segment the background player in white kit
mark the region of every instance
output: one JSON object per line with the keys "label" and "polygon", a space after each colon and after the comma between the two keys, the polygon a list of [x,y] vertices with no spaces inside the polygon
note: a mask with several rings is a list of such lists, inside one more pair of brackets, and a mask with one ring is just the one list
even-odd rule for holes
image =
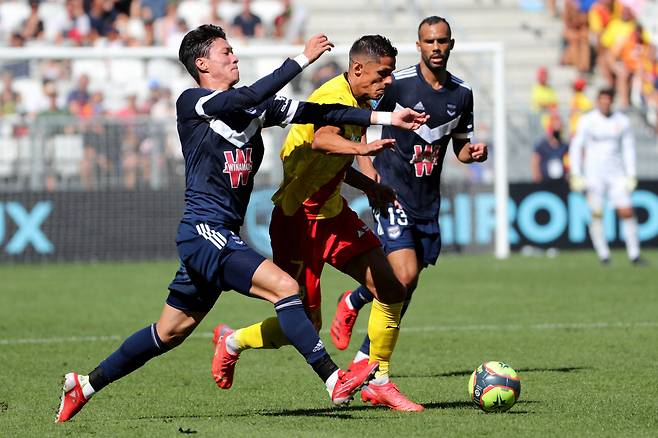
{"label": "background player in white kit", "polygon": [[603,228],[603,211],[605,197],[613,205],[621,222],[628,256],[633,264],[642,265],[647,264],[640,256],[640,248],[637,233],[637,222],[632,207],[630,195],[637,185],[635,148],[633,135],[628,117],[617,111],[611,110],[615,92],[610,89],[604,89],[599,92],[597,99],[597,108],[584,115],[579,121],[576,134],[571,142],[569,156],[571,167],[570,187],[575,191],[585,191],[590,208],[592,218],[589,229],[590,237],[597,255],[603,264],[609,264],[610,252]]}

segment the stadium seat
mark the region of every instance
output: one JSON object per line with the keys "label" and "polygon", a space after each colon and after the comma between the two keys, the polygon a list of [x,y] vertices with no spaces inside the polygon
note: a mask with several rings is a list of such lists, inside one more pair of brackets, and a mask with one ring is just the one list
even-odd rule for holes
{"label": "stadium seat", "polygon": [[107,64],[106,60],[96,59],[74,59],[72,62],[72,77],[76,79],[83,74],[87,74],[88,76],[96,81],[106,81],[109,76]]}
{"label": "stadium seat", "polygon": [[70,180],[79,177],[80,166],[84,156],[83,137],[80,135],[57,135],[53,138],[52,149],[52,160],[55,172],[58,177],[65,180]]}
{"label": "stadium seat", "polygon": [[118,83],[125,84],[137,80],[145,79],[145,64],[142,60],[136,59],[113,59],[109,61],[110,78],[113,83]]}
{"label": "stadium seat", "polygon": [[16,174],[16,166],[19,155],[19,144],[17,139],[10,137],[2,137],[0,140],[0,178],[5,179],[13,178]]}
{"label": "stadium seat", "polygon": [[66,15],[67,15],[64,3],[50,1],[40,2],[39,9],[39,16],[43,22],[44,26],[44,36],[46,40],[54,41],[61,29],[61,22],[66,19]]}
{"label": "stadium seat", "polygon": [[284,6],[280,1],[274,0],[257,0],[250,4],[252,13],[260,17],[265,28],[270,32],[274,26],[274,21],[277,16],[284,12]]}
{"label": "stadium seat", "polygon": [[235,2],[221,2],[219,6],[217,12],[221,19],[226,23],[231,24],[236,16],[240,13],[242,9],[242,4]]}
{"label": "stadium seat", "polygon": [[9,34],[19,29],[24,20],[30,15],[30,8],[27,1],[10,1],[8,2],[0,3],[0,22],[5,33]]}
{"label": "stadium seat", "polygon": [[193,29],[206,22],[210,14],[210,6],[208,2],[196,0],[185,0],[180,2],[177,9],[177,13],[179,17],[184,19],[189,29]]}

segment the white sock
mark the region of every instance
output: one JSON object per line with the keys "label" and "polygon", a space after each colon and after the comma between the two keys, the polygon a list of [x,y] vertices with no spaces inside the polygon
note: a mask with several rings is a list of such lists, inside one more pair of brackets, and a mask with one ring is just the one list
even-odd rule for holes
{"label": "white sock", "polygon": [[386,373],[386,375],[382,375],[370,381],[369,384],[376,385],[384,385],[388,383],[389,383],[389,377]]}
{"label": "white sock", "polygon": [[627,253],[630,260],[637,259],[640,255],[640,247],[638,238],[637,233],[637,221],[634,217],[627,219],[622,219],[622,226]]}
{"label": "white sock", "polygon": [[353,304],[352,304],[350,299],[349,299],[351,292],[346,294],[344,299],[347,306],[350,310],[354,310],[354,308]]}
{"label": "white sock", "polygon": [[326,388],[330,396],[333,394],[333,390],[337,382],[338,378],[338,370],[337,370],[325,381]]}
{"label": "white sock", "polygon": [[364,359],[368,360],[370,356],[364,353],[359,350],[355,356],[353,362],[357,362],[362,360]]}
{"label": "white sock", "polygon": [[78,379],[82,388],[83,394],[86,399],[90,399],[95,393],[96,392],[89,382],[89,378],[88,376],[78,375]]}
{"label": "white sock", "polygon": [[235,331],[228,336],[226,338],[226,348],[229,353],[235,355],[239,354],[241,351],[237,345],[237,344],[234,337]]}
{"label": "white sock", "polygon": [[603,223],[602,218],[593,217],[589,227],[589,233],[595,250],[598,256],[601,260],[609,259],[610,253],[608,243],[604,234]]}

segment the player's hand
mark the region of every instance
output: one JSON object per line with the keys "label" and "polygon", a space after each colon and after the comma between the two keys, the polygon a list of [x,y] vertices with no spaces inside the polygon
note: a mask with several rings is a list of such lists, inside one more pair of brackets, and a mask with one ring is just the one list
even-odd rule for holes
{"label": "player's hand", "polygon": [[312,63],[318,59],[324,52],[329,51],[334,47],[334,44],[330,41],[326,35],[322,34],[316,34],[307,40],[303,54],[309,59],[309,63]]}
{"label": "player's hand", "polygon": [[582,192],[585,190],[586,186],[585,181],[583,177],[578,175],[571,175],[569,179],[569,184],[572,191],[577,192]]}
{"label": "player's hand", "polygon": [[376,210],[381,210],[386,208],[386,206],[392,203],[396,203],[397,199],[395,191],[391,187],[378,183],[374,183],[367,193],[371,207]]}
{"label": "player's hand", "polygon": [[369,178],[378,183],[382,180],[379,174],[374,167],[373,165],[371,169],[359,169],[361,173],[362,173]]}
{"label": "player's hand", "polygon": [[468,152],[470,157],[473,161],[479,162],[483,162],[487,160],[488,156],[488,149],[486,144],[482,143],[478,143],[474,144],[470,144]]}
{"label": "player's hand", "polygon": [[638,182],[636,177],[632,177],[630,176],[626,178],[626,180],[625,185],[628,192],[633,192],[637,187]]}
{"label": "player's hand", "polygon": [[359,155],[368,156],[376,155],[385,149],[393,148],[396,142],[395,139],[379,139],[374,141],[367,143],[361,145]]}
{"label": "player's hand", "polygon": [[408,130],[415,130],[427,122],[429,115],[424,113],[419,113],[409,108],[405,108],[401,110],[393,112],[391,121],[393,126]]}

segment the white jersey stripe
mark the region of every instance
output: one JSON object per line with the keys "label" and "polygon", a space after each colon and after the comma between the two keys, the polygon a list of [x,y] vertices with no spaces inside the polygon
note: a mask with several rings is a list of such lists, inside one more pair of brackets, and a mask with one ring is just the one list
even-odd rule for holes
{"label": "white jersey stripe", "polygon": [[238,148],[242,148],[255,134],[262,127],[266,112],[263,112],[259,117],[251,120],[251,121],[244,131],[240,132],[234,130],[221,120],[219,119],[214,119],[210,121],[210,128],[218,134]]}
{"label": "white jersey stripe", "polygon": [[211,118],[204,112],[203,108],[203,104],[214,97],[215,96],[222,92],[222,90],[217,90],[212,93],[203,97],[198,100],[196,105],[195,106],[196,113],[204,117]]}
{"label": "white jersey stripe", "polygon": [[210,242],[220,250],[225,246],[226,241],[225,238],[223,243],[217,238],[218,234],[216,232],[214,235],[209,233],[210,230],[207,224],[198,224],[196,227],[197,232],[203,237]]}
{"label": "white jersey stripe", "polygon": [[286,99],[290,101],[290,104],[284,120],[281,125],[287,125],[291,123],[294,116],[299,106],[299,101],[290,99]]}
{"label": "white jersey stripe", "polygon": [[[455,118],[448,122],[442,125],[438,126],[434,128],[430,128],[426,125],[422,125],[419,129],[415,130],[414,132],[429,144],[431,144],[447,135],[451,134],[453,129],[457,127],[461,118],[461,114]],[[404,108],[397,102],[395,111],[399,111]]]}

